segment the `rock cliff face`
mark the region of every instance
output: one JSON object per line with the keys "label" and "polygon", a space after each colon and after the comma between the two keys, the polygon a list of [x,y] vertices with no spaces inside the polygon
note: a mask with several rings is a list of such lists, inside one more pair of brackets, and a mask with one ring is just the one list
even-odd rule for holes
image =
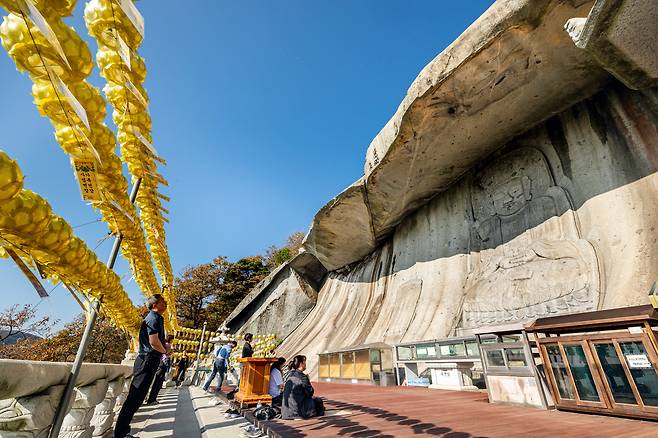
{"label": "rock cliff face", "polygon": [[519,136],[472,169],[456,183],[400,223],[392,235],[363,261],[342,271],[330,273],[319,294],[317,305],[279,349],[286,356],[302,352],[308,356],[312,376],[316,371],[317,352],[372,342],[390,343],[446,337],[470,328],[554,314],[646,304],[649,287],[658,277],[658,208],[658,89],[633,91],[613,82],[602,91]]}
{"label": "rock cliff face", "polygon": [[317,292],[326,272],[320,263],[313,256],[306,254],[300,254],[287,263],[277,268],[257,285],[223,323],[233,333],[275,334],[281,340],[289,335],[314,307],[317,299]]}
{"label": "rock cliff face", "polygon": [[[367,151],[364,176],[325,205],[314,218],[305,242],[308,257],[313,256],[329,271],[318,294],[317,304],[277,350],[281,355],[307,354],[312,377],[316,377],[318,352],[377,342],[393,343],[446,337],[479,327],[556,314],[646,304],[651,285],[658,277],[657,207],[658,203],[658,24],[654,0],[499,0],[418,75],[396,113],[372,142]],[[275,311],[272,306],[258,310],[262,316]]]}

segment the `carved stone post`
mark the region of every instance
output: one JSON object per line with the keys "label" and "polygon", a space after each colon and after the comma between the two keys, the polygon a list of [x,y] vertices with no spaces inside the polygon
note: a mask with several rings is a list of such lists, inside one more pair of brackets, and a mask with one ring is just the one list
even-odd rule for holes
{"label": "carved stone post", "polygon": [[93,436],[96,437],[110,436],[111,435],[114,418],[114,408],[117,402],[117,398],[121,395],[124,389],[124,385],[126,380],[124,377],[120,377],[108,383],[108,390],[104,398],[96,407],[90,424],[94,427]]}
{"label": "carved stone post", "polygon": [[116,403],[114,407],[114,412],[117,413],[119,412],[128,394],[131,384],[132,378],[126,378],[124,381],[116,400]]}
{"label": "carved stone post", "polygon": [[70,438],[91,438],[94,428],[91,423],[95,408],[105,397],[108,390],[108,381],[105,379],[98,379],[91,385],[75,388],[75,398],[70,411],[65,418],[62,427],[59,437]]}
{"label": "carved stone post", "polygon": [[13,399],[0,400],[0,436],[5,437],[43,437],[47,435],[54,418],[55,412],[64,389],[64,385],[57,385],[49,388],[43,393],[21,397]]}

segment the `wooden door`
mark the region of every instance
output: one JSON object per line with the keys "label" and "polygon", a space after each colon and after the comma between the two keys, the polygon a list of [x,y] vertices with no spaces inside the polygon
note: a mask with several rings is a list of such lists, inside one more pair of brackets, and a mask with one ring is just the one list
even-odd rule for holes
{"label": "wooden door", "polygon": [[573,408],[593,408],[597,410],[610,408],[609,400],[601,376],[597,371],[595,362],[587,343],[581,340],[566,341],[564,342],[556,340],[552,342],[543,342],[541,346],[541,352],[552,393],[558,407]]}
{"label": "wooden door", "polygon": [[653,417],[658,415],[658,359],[656,352],[647,336],[643,335],[630,335],[613,339],[595,340],[590,341],[591,346],[603,379],[613,410],[621,414],[632,415],[642,414]]}

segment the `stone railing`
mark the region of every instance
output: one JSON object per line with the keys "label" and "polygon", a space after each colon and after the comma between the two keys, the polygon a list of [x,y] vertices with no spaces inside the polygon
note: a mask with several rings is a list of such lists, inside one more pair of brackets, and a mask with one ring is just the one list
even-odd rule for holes
{"label": "stone railing", "polygon": [[[47,437],[72,367],[72,363],[57,363],[0,359],[0,437],[22,437]],[[84,364],[78,377],[70,410],[64,420],[59,437],[75,438],[102,437],[111,437],[115,413],[123,402],[128,391],[132,370],[132,366],[109,364]]]}

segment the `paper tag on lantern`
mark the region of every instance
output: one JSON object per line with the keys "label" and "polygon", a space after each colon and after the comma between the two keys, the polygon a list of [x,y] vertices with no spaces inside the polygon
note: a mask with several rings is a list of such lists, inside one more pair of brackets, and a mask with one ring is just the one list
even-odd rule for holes
{"label": "paper tag on lantern", "polygon": [[121,8],[127,17],[142,37],[144,36],[144,18],[134,4],[132,0],[120,0],[119,3]]}
{"label": "paper tag on lantern", "polygon": [[120,35],[119,36],[117,32],[117,51],[119,55],[126,65],[128,70],[132,70],[131,67],[131,53],[130,49],[127,44]]}
{"label": "paper tag on lantern", "polygon": [[63,97],[73,110],[78,117],[86,127],[89,130],[91,130],[86,111],[77,99],[53,69],[46,67],[50,78],[58,94]]}
{"label": "paper tag on lantern", "polygon": [[73,163],[75,171],[80,187],[82,199],[86,201],[101,201],[101,196],[98,188],[96,163],[92,160],[78,159],[74,159]]}
{"label": "paper tag on lantern", "polygon": [[120,212],[128,219],[132,222],[134,223],[135,222],[132,216],[122,208],[118,202],[112,199],[111,201],[110,199],[110,204],[117,210]]}
{"label": "paper tag on lantern", "polygon": [[34,274],[19,256],[11,249],[5,247],[4,249],[7,253],[13,260],[19,268],[28,279],[35,289],[40,297],[45,298],[49,296],[42,284]]}
{"label": "paper tag on lantern", "polygon": [[30,19],[44,36],[62,59],[70,70],[71,68],[60,43],[54,31],[34,4],[32,0],[17,0],[17,3],[22,13]]}
{"label": "paper tag on lantern", "polygon": [[102,167],[102,161],[100,155],[97,150],[93,144],[84,132],[78,125],[74,125],[73,128],[76,133],[76,136],[81,139],[86,146],[91,150],[95,157],[100,167]]}
{"label": "paper tag on lantern", "polygon": [[135,136],[151,153],[153,155],[160,160],[162,160],[161,159],[157,151],[144,135],[143,135],[138,127],[133,127],[133,133]]}
{"label": "paper tag on lantern", "polygon": [[125,85],[128,89],[137,99],[144,109],[148,112],[148,103],[144,96],[142,94],[130,80],[126,80],[126,84]]}

